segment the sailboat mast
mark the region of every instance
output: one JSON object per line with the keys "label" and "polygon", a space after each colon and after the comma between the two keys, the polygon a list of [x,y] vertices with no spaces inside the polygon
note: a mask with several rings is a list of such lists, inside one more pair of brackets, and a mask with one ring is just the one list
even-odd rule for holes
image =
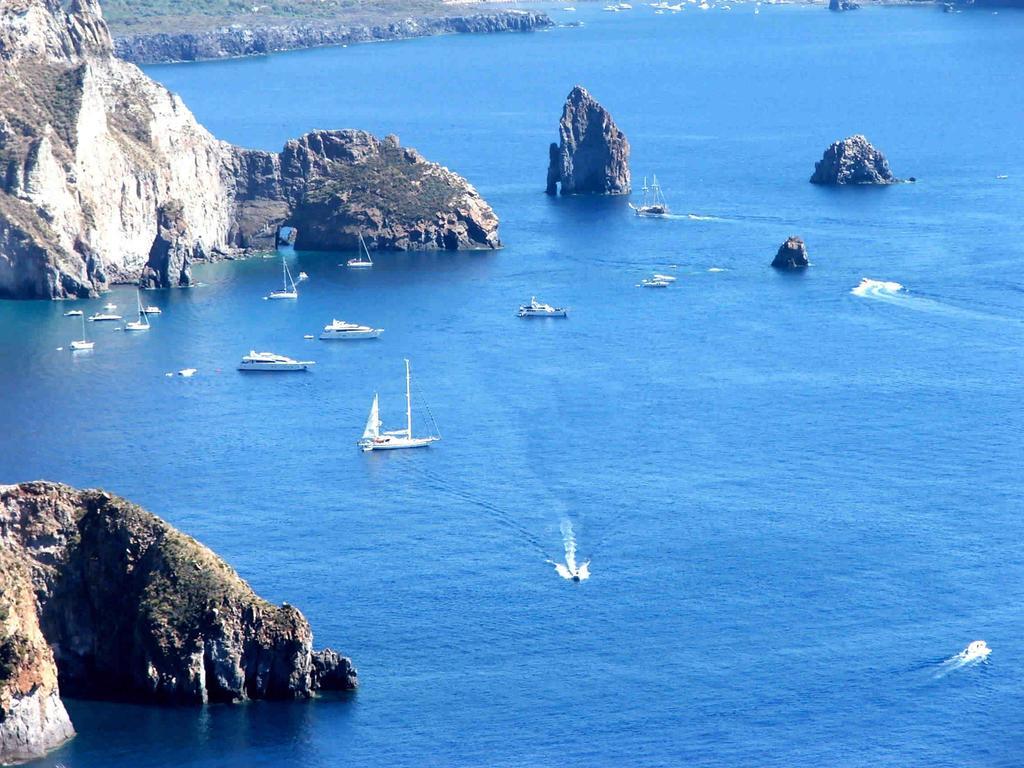
{"label": "sailboat mast", "polygon": [[407,372],[407,393],[407,433],[409,438],[412,438],[411,396],[411,381],[410,364],[408,359],[405,359],[405,363]]}

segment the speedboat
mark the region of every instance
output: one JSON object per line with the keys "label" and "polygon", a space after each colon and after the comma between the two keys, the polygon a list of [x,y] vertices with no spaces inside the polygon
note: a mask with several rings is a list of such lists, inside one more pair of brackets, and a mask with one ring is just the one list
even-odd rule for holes
{"label": "speedboat", "polygon": [[64,313],[64,317],[79,317],[83,316],[83,310],[71,310]]}
{"label": "speedboat", "polygon": [[977,640],[970,643],[960,654],[960,658],[964,661],[969,661],[977,659],[985,659],[991,652],[991,648],[988,647],[986,641],[982,640]]}
{"label": "speedboat", "polygon": [[116,314],[106,313],[95,313],[88,318],[91,322],[114,321],[118,321],[122,319],[122,316]]}
{"label": "speedboat", "polygon": [[319,338],[323,340],[349,340],[378,338],[384,330],[334,319],[330,324],[325,326]]}
{"label": "speedboat", "polygon": [[162,309],[156,306],[151,305],[143,308],[143,312],[148,315],[158,315],[162,314]]}
{"label": "speedboat", "polygon": [[374,396],[363,434],[357,443],[363,452],[425,447],[441,439],[438,434],[416,438],[413,434],[413,428],[411,404],[411,372],[409,360],[405,359],[407,415],[405,430],[381,431],[382,423],[379,413],[379,399],[377,393]]}
{"label": "speedboat", "polygon": [[269,352],[250,351],[248,355],[244,356],[238,367],[238,371],[264,371],[268,372],[281,371],[305,371],[316,363],[312,361],[299,361],[289,357]]}
{"label": "speedboat", "polygon": [[111,312],[117,309],[117,305],[112,303],[108,303],[104,305],[103,309],[109,312]]}
{"label": "speedboat", "polygon": [[647,288],[668,288],[671,284],[669,281],[661,280],[654,278],[644,278],[639,285],[639,286]]}
{"label": "speedboat", "polygon": [[347,268],[373,268],[373,263],[369,251],[360,232],[359,236],[360,254],[357,258],[349,259],[346,263]]}
{"label": "speedboat", "polygon": [[518,312],[518,317],[567,317],[567,308],[555,307],[538,301],[532,296],[530,304],[521,305]]}

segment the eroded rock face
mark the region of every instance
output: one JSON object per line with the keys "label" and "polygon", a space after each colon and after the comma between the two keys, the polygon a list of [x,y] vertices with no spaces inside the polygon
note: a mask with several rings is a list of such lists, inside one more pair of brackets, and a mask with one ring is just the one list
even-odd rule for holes
{"label": "eroded rock face", "polygon": [[[282,170],[282,155],[236,148],[209,135],[177,97],[111,53],[113,45],[95,0],[76,0],[65,10],[57,0],[9,0],[0,4],[0,298],[57,298],[93,295],[111,282],[138,281],[159,288],[189,283],[189,266],[196,260],[258,248],[273,248],[276,230],[296,211],[322,244],[331,225],[350,220],[363,206],[376,209],[378,247],[411,248],[496,247],[498,222],[490,208],[463,179],[407,150],[380,153],[370,162],[324,156],[324,162],[312,162],[319,134],[312,134],[285,148],[285,159],[310,146],[310,169],[328,198],[345,199],[344,212],[320,198],[298,211],[304,201],[295,190],[308,190],[302,164]],[[372,184],[385,179],[392,185],[374,202]],[[330,222],[311,218],[323,214]]]}
{"label": "eroded rock face", "polygon": [[882,185],[895,183],[897,180],[891,171],[885,156],[870,143],[865,136],[858,134],[832,144],[825,152],[822,159],[816,163],[814,173],[810,179],[811,183],[826,185],[864,184],[865,185]]}
{"label": "eroded rock face", "polygon": [[549,147],[549,163],[546,192],[554,195],[559,189],[562,195],[581,194],[629,194],[631,181],[629,165],[630,147],[626,136],[619,130],[611,116],[582,86],[576,85],[568,96],[559,125],[560,142]]}
{"label": "eroded rock face", "polygon": [[829,5],[829,9],[832,11],[846,11],[859,9],[860,5],[854,0],[830,0]]}
{"label": "eroded rock face", "polygon": [[[22,634],[35,639],[37,652],[18,656],[30,660],[29,675],[0,663],[0,744],[6,747],[21,699],[7,692],[34,690],[44,703],[42,720],[34,728],[35,740],[19,739],[22,748],[38,755],[71,734],[57,691],[57,680],[63,693],[84,697],[185,704],[266,699],[307,698],[320,689],[353,689],[358,677],[349,660],[328,649],[314,654],[310,627],[298,609],[266,603],[216,554],[143,509],[102,491],[82,491],[50,482],[0,487],[0,549],[7,564],[0,603],[21,605]],[[7,596],[20,588],[21,604]],[[0,762],[15,751],[0,752]]]}
{"label": "eroded rock face", "polygon": [[778,269],[799,269],[809,266],[808,252],[804,241],[799,236],[790,236],[779,248],[771,266]]}

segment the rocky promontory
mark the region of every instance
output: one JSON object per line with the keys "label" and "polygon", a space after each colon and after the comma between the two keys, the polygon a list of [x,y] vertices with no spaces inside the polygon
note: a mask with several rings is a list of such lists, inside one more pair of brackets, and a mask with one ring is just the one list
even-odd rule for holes
{"label": "rocky promontory", "polygon": [[844,185],[848,184],[879,185],[891,184],[897,182],[883,153],[875,148],[864,135],[858,134],[835,142],[825,151],[821,160],[816,163],[814,173],[810,179],[811,183],[823,185]]}
{"label": "rocky promontory", "polygon": [[572,90],[566,100],[559,126],[560,142],[550,144],[546,192],[553,195],[560,191],[562,195],[583,194],[606,194],[613,195],[630,193],[629,142],[607,111],[581,86],[577,85]]}
{"label": "rocky promontory", "polygon": [[[495,248],[500,244],[495,213],[464,179],[408,150],[365,149],[388,144],[356,131],[313,132],[277,153],[241,149],[213,138],[177,97],[113,54],[113,45],[97,0],[6,0],[0,6],[0,298],[58,298],[93,295],[111,283],[139,281],[148,286],[188,285],[193,262],[274,246],[276,233],[296,215],[310,232],[303,242],[331,248],[324,234],[332,226],[363,221],[376,227],[363,235],[381,248]],[[350,231],[335,241],[340,247],[350,241]]]}
{"label": "rocky promontory", "polygon": [[357,686],[357,675],[349,660],[328,649],[314,653],[310,626],[297,608],[264,602],[227,564],[208,549],[141,508],[102,491],[78,490],[59,484],[39,482],[0,487],[0,763],[39,756],[74,735],[59,692],[79,697],[175,704],[306,698],[323,689],[351,690]]}
{"label": "rocky promontory", "polygon": [[804,241],[799,236],[790,236],[779,248],[771,266],[777,269],[799,269],[809,266],[808,252]]}
{"label": "rocky promontory", "polygon": [[316,47],[402,39],[447,34],[477,34],[507,32],[525,32],[552,27],[554,23],[546,13],[527,10],[512,9],[500,11],[452,16],[412,17],[379,24],[348,23],[339,21],[298,22],[264,25],[231,24],[207,30],[124,35],[115,37],[115,49],[118,56],[134,63],[178,62],[260,55],[282,51]]}

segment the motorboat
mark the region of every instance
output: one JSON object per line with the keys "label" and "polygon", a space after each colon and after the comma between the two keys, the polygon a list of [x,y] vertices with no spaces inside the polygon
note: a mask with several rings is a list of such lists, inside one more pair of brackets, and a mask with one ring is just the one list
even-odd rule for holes
{"label": "motorboat", "polygon": [[117,309],[117,305],[112,303],[108,303],[104,305],[103,309],[109,312],[112,312]]}
{"label": "motorboat", "polygon": [[253,371],[266,372],[305,371],[316,363],[313,361],[301,361],[285,356],[269,352],[250,351],[242,360],[238,366],[238,371]]}
{"label": "motorboat", "polygon": [[73,340],[70,344],[71,351],[77,351],[92,350],[94,347],[94,342],[87,340],[84,315],[79,311],[79,316],[82,317],[82,336],[81,340]]}
{"label": "motorboat", "polygon": [[357,258],[350,259],[346,263],[347,268],[373,268],[373,263],[369,251],[360,232],[359,236],[360,254]]}
{"label": "motorboat", "polygon": [[160,307],[152,305],[150,305],[143,308],[143,311],[148,315],[161,315],[162,311]]}
{"label": "motorboat", "polygon": [[363,452],[425,447],[440,440],[440,436],[436,434],[422,437],[414,437],[413,432],[411,401],[411,373],[410,362],[406,358],[406,399],[407,403],[406,416],[406,427],[400,430],[381,431],[382,423],[379,412],[379,396],[375,393],[363,434],[357,443]]}
{"label": "motorboat", "polygon": [[651,276],[656,280],[672,283],[676,282],[677,278],[674,276],[655,273]]}
{"label": "motorboat", "polygon": [[83,316],[83,310],[70,310],[64,313],[64,317],[79,317]]}
{"label": "motorboat", "polygon": [[335,319],[331,323],[325,326],[319,337],[322,340],[349,340],[378,338],[384,330]]}
{"label": "motorboat", "polygon": [[122,319],[121,315],[109,313],[95,313],[88,318],[89,321],[94,322],[114,321],[118,321]]}
{"label": "motorboat", "polygon": [[651,288],[668,288],[671,284],[669,281],[661,280],[654,278],[644,278],[639,284],[640,287]]}
{"label": "motorboat", "polygon": [[991,649],[984,640],[977,640],[970,643],[959,655],[963,661],[969,661],[987,658],[991,651]]}
{"label": "motorboat", "polygon": [[282,276],[283,282],[282,289],[273,291],[264,298],[270,300],[298,299],[297,287],[288,268],[286,259],[282,256]]}
{"label": "motorboat", "polygon": [[124,331],[135,332],[150,331],[150,325],[147,314],[141,304],[140,296],[137,293],[138,319],[135,321],[131,321],[125,324]]}
{"label": "motorboat", "polygon": [[655,174],[650,185],[645,176],[642,190],[643,196],[641,204],[637,206],[630,204],[636,215],[643,217],[667,217],[670,212]]}
{"label": "motorboat", "polygon": [[518,313],[518,317],[567,317],[567,308],[556,307],[537,301],[535,297],[531,297],[531,302],[520,306]]}

